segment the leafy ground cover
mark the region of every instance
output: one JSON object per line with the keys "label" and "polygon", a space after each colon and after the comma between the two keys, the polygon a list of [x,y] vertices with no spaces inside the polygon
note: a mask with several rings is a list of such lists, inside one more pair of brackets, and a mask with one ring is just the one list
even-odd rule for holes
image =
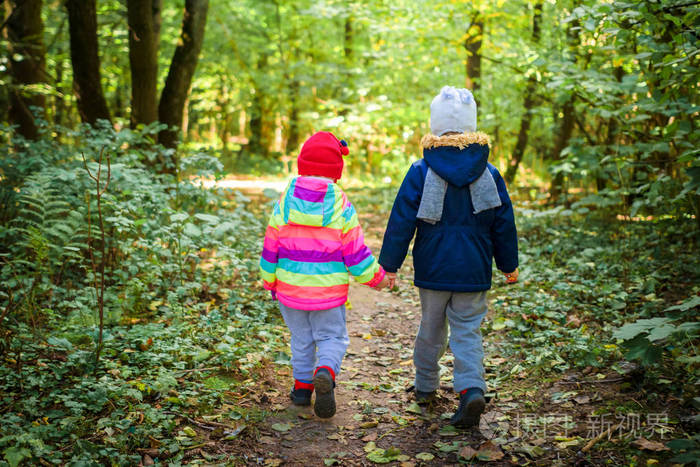
{"label": "leafy ground cover", "polygon": [[[372,465],[376,464],[431,465],[488,462],[498,465],[645,464],[696,461],[699,441],[694,437],[697,408],[697,235],[691,219],[687,225],[660,220],[620,221],[584,206],[546,210],[535,201],[518,201],[522,272],[520,284],[506,287],[497,276],[490,294],[491,311],[483,327],[490,401],[479,430],[460,432],[450,428],[445,419],[457,404],[451,388],[449,352],[443,359],[444,378],[438,401],[427,409],[416,406],[408,392],[412,379],[412,344],[420,313],[409,260],[402,270],[399,290],[379,293],[359,286],[352,287],[348,317],[351,343],[338,390],[339,412],[330,422],[316,419],[310,410],[290,407],[287,394],[291,378],[286,331],[267,295],[260,290],[255,271],[269,199],[259,194],[222,193],[214,190],[192,190],[175,212],[166,211],[159,220],[179,242],[154,235],[165,250],[184,249],[195,265],[173,271],[189,271],[185,281],[173,280],[159,289],[150,281],[138,308],[121,307],[105,328],[103,355],[98,366],[94,361],[96,323],[94,314],[73,312],[68,320],[54,319],[50,310],[34,310],[46,325],[39,328],[5,317],[0,374],[1,400],[0,449],[7,464],[154,464]],[[378,252],[393,192],[355,188],[348,190],[360,213],[370,245]],[[132,277],[140,278],[149,271],[145,257]],[[214,230],[229,221],[234,227],[220,238]],[[115,291],[114,303],[133,303]],[[124,244],[131,244],[140,236],[124,234]]]}

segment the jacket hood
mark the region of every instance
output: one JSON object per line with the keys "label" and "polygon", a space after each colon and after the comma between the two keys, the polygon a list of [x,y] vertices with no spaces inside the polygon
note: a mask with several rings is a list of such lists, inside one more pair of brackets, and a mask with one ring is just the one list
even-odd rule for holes
{"label": "jacket hood", "polygon": [[290,224],[319,227],[326,227],[342,216],[345,204],[345,195],[337,185],[331,181],[313,177],[302,177],[292,179],[280,198],[280,210],[285,223]]}
{"label": "jacket hood", "polygon": [[420,142],[423,149],[423,157],[430,168],[441,177],[453,185],[460,187],[466,186],[476,180],[487,167],[490,140],[487,134],[480,132],[472,132],[468,133],[439,136],[429,134],[424,136]]}

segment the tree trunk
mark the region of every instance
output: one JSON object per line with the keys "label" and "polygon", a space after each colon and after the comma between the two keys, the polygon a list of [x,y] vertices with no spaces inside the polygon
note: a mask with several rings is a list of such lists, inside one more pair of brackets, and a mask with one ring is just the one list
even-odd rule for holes
{"label": "tree trunk", "polygon": [[263,131],[263,100],[262,91],[256,88],[251,104],[249,125],[250,133],[248,144],[246,145],[245,152],[252,154],[262,155],[264,158],[268,155],[266,149],[267,145],[263,143],[264,136]]}
{"label": "tree trunk", "polygon": [[[168,125],[167,129],[160,132],[159,141],[166,147],[175,149],[178,143],[178,134],[182,126],[184,109],[202,45],[204,36],[209,0],[186,0],[181,33],[179,41],[174,53],[166,81],[162,92],[158,110],[159,120]],[[175,166],[164,168],[166,172],[175,173]]]}
{"label": "tree trunk", "polygon": [[[561,152],[568,146],[568,142],[572,136],[575,123],[574,110],[574,98],[572,94],[562,107],[563,115],[559,122],[556,132],[556,137],[555,144],[550,155],[549,159],[553,161],[561,161]],[[562,172],[558,172],[554,177],[550,186],[550,202],[556,202],[562,194],[564,178]]]}
{"label": "tree trunk", "polygon": [[[567,146],[572,135],[575,124],[575,94],[572,93],[567,96],[564,104],[561,110],[563,115],[558,121],[556,132],[556,138],[554,147],[549,155],[548,159],[556,163],[561,160],[561,153]],[[580,21],[577,19],[568,23],[566,33],[568,48],[569,58],[574,66],[577,61],[577,52],[580,45]],[[550,203],[556,203],[564,189],[564,176],[562,172],[558,172],[554,177],[550,185]],[[574,8],[578,6],[578,2],[574,2]]]}
{"label": "tree trunk", "polygon": [[[522,160],[527,144],[532,115],[530,114],[535,102],[534,95],[536,90],[537,82],[534,75],[529,78],[526,86],[524,102],[524,113],[522,117],[516,145],[513,151],[512,158],[504,176],[506,183],[512,183],[516,176],[518,167]],[[543,0],[538,0],[535,4],[534,9],[533,20],[532,39],[534,44],[538,44],[541,33],[540,27],[542,16],[543,4]]]}
{"label": "tree trunk", "polygon": [[[617,137],[619,129],[617,117],[611,116],[608,121],[607,133],[604,145],[606,153],[612,156],[615,152],[612,147]],[[597,191],[601,191],[605,189],[607,180],[603,175],[600,169],[603,167],[599,167],[595,174]],[[619,84],[621,82],[624,76],[624,70],[620,65],[614,68],[614,75]]]}
{"label": "tree trunk", "polygon": [[345,18],[344,27],[344,57],[347,65],[351,66],[354,60],[353,59],[353,19],[351,15],[349,15]]}
{"label": "tree trunk", "polygon": [[158,53],[161,16],[161,0],[127,0],[127,13],[129,29],[129,58],[131,73],[131,127],[135,128],[139,124],[148,124],[158,120],[158,100],[157,93]]}
{"label": "tree trunk", "polygon": [[[53,123],[57,126],[62,126],[64,122],[64,117],[66,108],[62,84],[64,76],[64,63],[62,50],[59,48],[55,65],[56,90],[56,94],[54,98],[54,106]],[[60,137],[60,131],[57,130],[59,134]]]}
{"label": "tree trunk", "polygon": [[467,37],[465,40],[464,46],[467,52],[466,71],[466,87],[476,93],[480,89],[481,71],[481,51],[483,40],[484,21],[481,13],[477,12],[474,17],[470,25],[467,29]]}
{"label": "tree trunk", "polygon": [[73,86],[77,99],[78,110],[83,122],[91,124],[95,124],[98,119],[111,120],[106,101],[103,94],[101,83],[100,64],[98,52],[96,5],[96,0],[66,0],[66,7],[68,11],[69,21],[71,59],[73,70]]}
{"label": "tree trunk", "polygon": [[260,78],[253,77],[252,83],[254,90],[250,107],[249,134],[248,142],[239,154],[239,161],[245,155],[257,155],[266,158],[268,155],[269,144],[267,140],[264,125],[266,109],[265,104],[264,90],[261,84],[263,81],[263,76],[267,67],[269,57],[265,52],[257,59],[256,69],[256,73]]}
{"label": "tree trunk", "polygon": [[289,125],[289,131],[286,143],[285,152],[287,155],[294,154],[298,151],[300,142],[299,113],[299,103],[300,85],[298,79],[293,79],[290,85],[290,102]]}
{"label": "tree trunk", "polygon": [[35,140],[38,136],[38,128],[36,124],[30,107],[35,106],[43,111],[45,100],[43,95],[36,93],[30,95],[23,88],[28,85],[36,84],[45,81],[45,47],[43,41],[43,22],[41,16],[42,0],[5,0],[5,6],[8,16],[6,20],[6,34],[8,41],[9,71],[12,78],[13,84],[9,92],[9,120],[18,126],[18,133],[27,138]]}

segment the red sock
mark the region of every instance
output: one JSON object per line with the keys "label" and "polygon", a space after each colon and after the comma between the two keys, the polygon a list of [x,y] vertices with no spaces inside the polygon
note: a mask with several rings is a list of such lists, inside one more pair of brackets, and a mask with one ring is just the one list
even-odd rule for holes
{"label": "red sock", "polygon": [[465,393],[469,390],[467,389],[469,388],[465,389],[461,391],[460,390],[460,395],[462,395],[467,394]]}
{"label": "red sock", "polygon": [[330,367],[326,366],[319,366],[314,373],[314,377],[318,371],[323,368],[327,370],[328,370],[332,377],[333,381],[335,380],[335,374],[333,370]]}
{"label": "red sock", "polygon": [[313,391],[315,386],[311,383],[309,383],[298,380],[295,379],[294,384],[294,390],[301,389],[307,389]]}

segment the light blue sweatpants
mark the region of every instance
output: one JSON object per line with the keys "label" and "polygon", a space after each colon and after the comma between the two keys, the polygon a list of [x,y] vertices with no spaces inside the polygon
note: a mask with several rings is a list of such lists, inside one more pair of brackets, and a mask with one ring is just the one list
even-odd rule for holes
{"label": "light blue sweatpants", "polygon": [[446,350],[449,322],[449,344],[454,357],[454,388],[456,392],[471,388],[479,388],[486,392],[483,364],[483,350],[480,325],[487,312],[486,292],[463,293],[459,292],[441,291],[419,288],[422,311],[421,323],[415,340],[414,353],[414,364],[416,369],[415,388],[423,392],[430,392],[439,388],[439,360]]}
{"label": "light blue sweatpants", "polygon": [[298,380],[312,381],[316,367],[325,366],[332,368],[337,376],[340,371],[341,363],[349,343],[345,316],[346,310],[344,305],[325,310],[312,311],[300,310],[288,307],[280,302],[279,306],[285,322],[291,333],[291,342],[293,377]]}

